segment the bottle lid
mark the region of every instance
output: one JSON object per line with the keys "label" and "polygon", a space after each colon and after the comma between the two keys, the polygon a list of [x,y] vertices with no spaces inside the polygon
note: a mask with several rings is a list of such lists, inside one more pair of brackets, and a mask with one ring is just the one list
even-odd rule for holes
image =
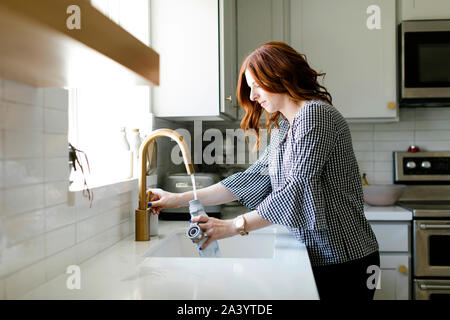
{"label": "bottle lid", "polygon": [[139,129],[132,129],[132,132],[139,132]]}

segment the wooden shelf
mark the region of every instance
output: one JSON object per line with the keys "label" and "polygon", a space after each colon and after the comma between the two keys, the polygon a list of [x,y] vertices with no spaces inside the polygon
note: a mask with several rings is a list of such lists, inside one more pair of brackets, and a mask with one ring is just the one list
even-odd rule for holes
{"label": "wooden shelf", "polygon": [[[78,87],[98,85],[159,85],[159,54],[134,37],[101,13],[86,0],[0,0],[0,77],[32,85],[38,87]],[[81,10],[81,29],[69,30],[65,22],[70,15],[65,11],[72,3],[78,5]]]}

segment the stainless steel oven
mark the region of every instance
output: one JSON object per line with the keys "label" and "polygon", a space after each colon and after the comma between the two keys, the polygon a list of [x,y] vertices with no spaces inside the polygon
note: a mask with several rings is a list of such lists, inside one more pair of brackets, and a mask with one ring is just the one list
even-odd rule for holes
{"label": "stainless steel oven", "polygon": [[413,215],[412,258],[413,271],[412,280],[413,295],[414,299],[450,299],[450,152],[419,152],[415,153],[403,152],[394,152],[394,182],[408,185],[398,204],[411,210]]}
{"label": "stainless steel oven", "polygon": [[412,101],[420,99],[428,101],[433,99],[446,101],[450,99],[450,20],[426,20],[422,21],[405,21],[400,24],[399,29],[399,53],[401,80],[400,87],[401,97],[402,101]]}
{"label": "stainless steel oven", "polygon": [[450,220],[415,220],[413,228],[414,238],[414,250],[415,254],[414,261],[414,265],[415,275],[421,277],[445,277],[450,275]]}

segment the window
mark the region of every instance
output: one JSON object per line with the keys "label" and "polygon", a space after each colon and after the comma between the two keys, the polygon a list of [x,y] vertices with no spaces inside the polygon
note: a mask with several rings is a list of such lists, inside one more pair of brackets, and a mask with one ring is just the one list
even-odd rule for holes
{"label": "window", "polygon": [[[86,152],[90,163],[91,173],[87,178],[89,187],[124,180],[123,169],[119,166],[120,141],[120,131],[122,127],[126,127],[127,135],[130,142],[131,129],[139,128],[142,136],[152,130],[152,118],[150,104],[150,88],[146,86],[110,87],[100,85],[94,88],[69,88],[69,142],[78,149]],[[150,41],[150,25],[149,21],[150,13],[150,5],[148,0],[133,1],[115,0],[94,0],[90,2],[111,19],[120,25],[138,39],[149,46]],[[83,186],[78,184],[80,177],[75,178],[75,183],[71,186],[71,190],[81,190]]]}

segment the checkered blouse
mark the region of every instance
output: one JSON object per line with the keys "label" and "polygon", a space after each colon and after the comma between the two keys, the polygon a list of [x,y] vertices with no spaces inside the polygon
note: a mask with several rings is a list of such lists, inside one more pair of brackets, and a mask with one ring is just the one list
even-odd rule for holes
{"label": "checkered blouse", "polygon": [[341,263],[361,258],[378,250],[378,244],[374,234],[364,215],[364,204],[359,170],[352,146],[351,136],[347,123],[337,109],[323,101],[309,100],[294,117],[291,132],[288,120],[279,120],[280,129],[274,132],[269,145],[259,159],[246,170],[235,174],[220,182],[238,198],[239,202],[252,210],[256,210],[261,217],[273,223],[286,226],[297,239],[305,243],[313,266]]}

